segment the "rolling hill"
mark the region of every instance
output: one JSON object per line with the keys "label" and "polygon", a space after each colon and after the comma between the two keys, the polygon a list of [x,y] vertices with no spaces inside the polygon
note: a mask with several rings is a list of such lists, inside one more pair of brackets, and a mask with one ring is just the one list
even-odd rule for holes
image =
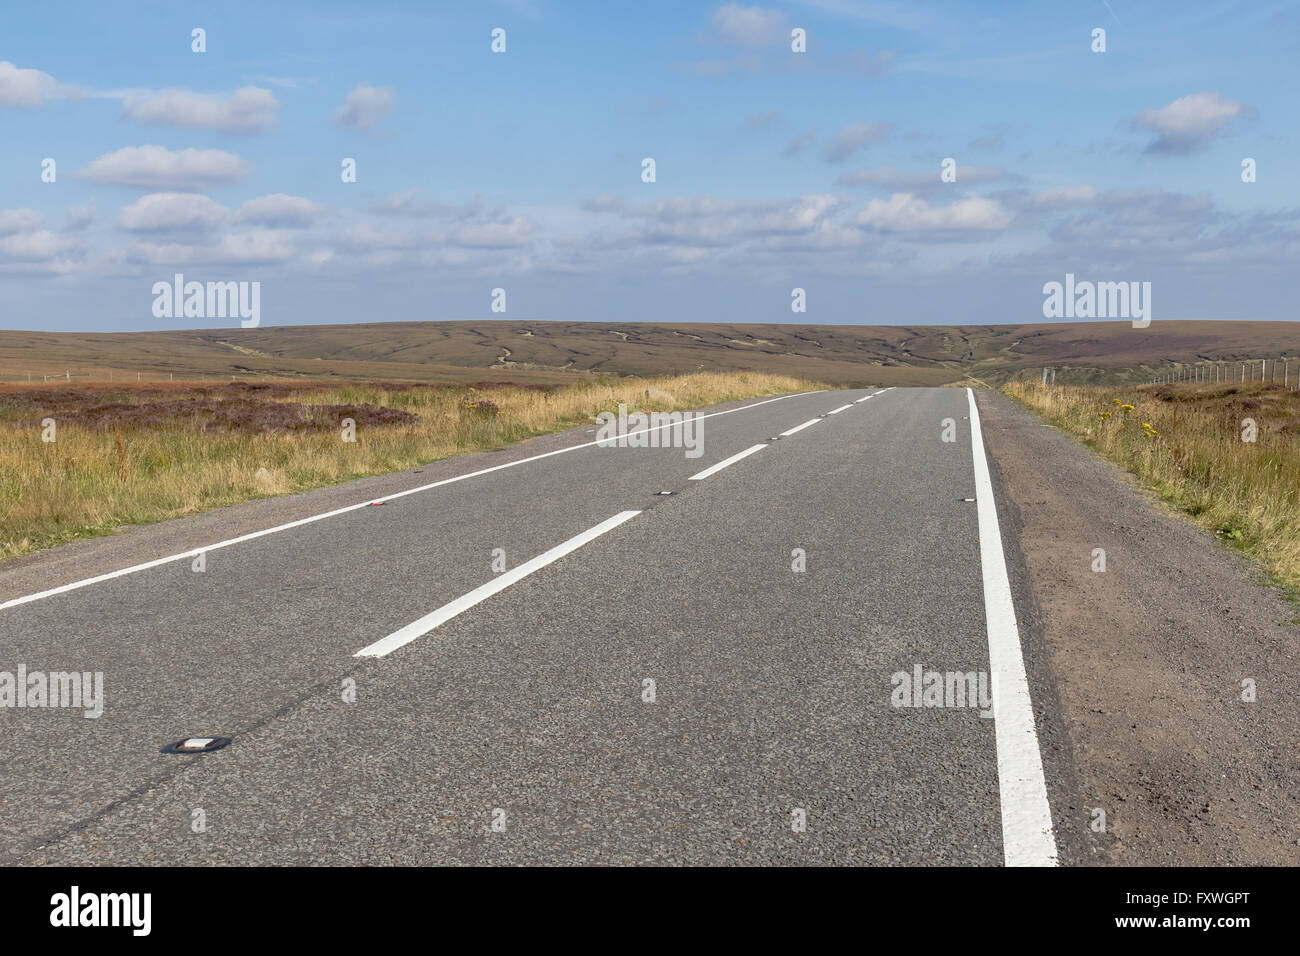
{"label": "rolling hill", "polygon": [[496,321],[417,322],[109,333],[0,332],[0,381],[14,382],[66,372],[80,379],[134,378],[301,378],[346,380],[555,382],[593,373],[648,375],[701,370],[778,372],[839,385],[937,385],[974,378],[993,383],[1032,374],[1045,365],[1060,367],[1060,382],[1145,380],[1155,368],[1213,360],[1246,360],[1300,355],[1300,322],[1163,321],[1140,330],[1123,321],[964,326],[817,326],[811,325],[530,322]]}

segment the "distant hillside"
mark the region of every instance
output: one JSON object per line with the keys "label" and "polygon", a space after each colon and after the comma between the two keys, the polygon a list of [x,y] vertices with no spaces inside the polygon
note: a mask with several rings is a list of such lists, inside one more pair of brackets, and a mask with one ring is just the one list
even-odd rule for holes
{"label": "distant hillside", "polygon": [[0,331],[0,380],[14,382],[70,369],[75,376],[211,377],[297,377],[410,381],[562,381],[576,374],[662,374],[706,369],[778,372],[841,385],[936,385],[974,377],[992,383],[1035,372],[1045,365],[1061,367],[1068,380],[1144,380],[1154,368],[1180,363],[1300,356],[1300,323],[1167,321],[1136,330],[1126,321],[970,326],[846,326],[469,321],[390,323],[128,333],[55,333]]}

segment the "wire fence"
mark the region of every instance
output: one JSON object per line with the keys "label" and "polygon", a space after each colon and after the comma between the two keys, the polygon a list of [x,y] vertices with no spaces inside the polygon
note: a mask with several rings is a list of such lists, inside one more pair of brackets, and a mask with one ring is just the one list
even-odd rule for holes
{"label": "wire fence", "polygon": [[[1156,369],[1143,381],[1131,375],[1125,376],[1126,383],[1150,386],[1182,384],[1202,385],[1233,384],[1275,384],[1291,391],[1300,390],[1300,359],[1293,370],[1288,356],[1274,359],[1220,360],[1186,363],[1171,363],[1166,367]],[[1114,370],[1065,366],[1043,366],[1041,370],[1040,384],[1045,387],[1056,385],[1059,371],[1064,377],[1062,384],[1114,384],[1116,380]]]}
{"label": "wire fence", "polygon": [[37,384],[74,383],[125,384],[129,383],[152,384],[171,382],[199,383],[208,382],[219,383],[233,381],[277,381],[280,377],[257,373],[226,374],[198,373],[181,373],[179,380],[174,372],[160,371],[137,371],[117,369],[99,369],[82,367],[52,372],[41,370],[0,370],[0,384]]}
{"label": "wire fence", "polygon": [[1281,385],[1292,391],[1300,384],[1300,361],[1294,371],[1290,369],[1290,360],[1286,358],[1237,361],[1213,361],[1177,367],[1158,373],[1148,384],[1156,385],[1183,382],[1198,384],[1220,384],[1257,382]]}

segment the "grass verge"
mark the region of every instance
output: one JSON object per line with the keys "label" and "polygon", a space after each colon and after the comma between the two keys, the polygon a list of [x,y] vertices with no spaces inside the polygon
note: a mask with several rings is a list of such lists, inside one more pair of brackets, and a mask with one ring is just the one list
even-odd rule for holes
{"label": "grass verge", "polygon": [[[703,373],[646,379],[602,379],[558,386],[481,383],[476,385],[288,384],[112,386],[0,387],[0,560],[83,537],[112,533],[125,525],[153,522],[262,497],[292,493],[370,475],[402,470],[454,455],[498,448],[535,436],[591,422],[599,411],[616,411],[620,402],[639,411],[676,411],[753,397],[804,391],[825,386],[786,376],[754,373]],[[343,419],[355,421],[355,441],[344,441]]]}
{"label": "grass verge", "polygon": [[1033,383],[1008,383],[1002,391],[1083,442],[1102,457],[1129,470],[1164,500],[1225,541],[1256,558],[1293,601],[1300,597],[1300,393],[1274,385],[1162,386],[1150,387],[1060,386],[1045,388]]}

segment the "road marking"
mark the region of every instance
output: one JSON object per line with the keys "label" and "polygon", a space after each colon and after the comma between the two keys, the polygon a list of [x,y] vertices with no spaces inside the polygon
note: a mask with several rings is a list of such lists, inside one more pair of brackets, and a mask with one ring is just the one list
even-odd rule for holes
{"label": "road marking", "polygon": [[787,437],[822,420],[818,418],[807,421],[787,431],[780,433],[780,437]]}
{"label": "road marking", "polygon": [[986,619],[994,687],[995,731],[1005,864],[1009,866],[1054,866],[1058,860],[1041,758],[996,509],[975,398],[972,390],[968,388],[973,458]]}
{"label": "road marking", "polygon": [[845,410],[852,408],[855,403],[850,403],[842,406],[827,413],[831,415],[837,414]]}
{"label": "road marking", "polygon": [[[602,442],[598,440],[576,445],[459,475],[382,497],[347,506],[193,549],[16,598],[0,603],[0,611],[167,564],[193,558],[204,553],[232,546],[368,507],[377,502],[381,503],[561,454],[598,445]],[[823,389],[764,400],[736,408],[699,416],[696,420],[716,417],[754,408],[777,401],[820,393]],[[669,423],[628,433],[639,434],[664,428],[681,427],[679,423]]]}
{"label": "road marking", "polygon": [[561,544],[502,574],[487,583],[357,652],[353,657],[382,657],[426,634],[442,624],[543,567],[557,560],[642,512],[636,510],[624,511],[569,539]]}
{"label": "road marking", "polygon": [[768,447],[766,444],[760,444],[751,447],[720,462],[692,476],[688,480],[702,480],[718,472],[732,464],[756,452]]}

